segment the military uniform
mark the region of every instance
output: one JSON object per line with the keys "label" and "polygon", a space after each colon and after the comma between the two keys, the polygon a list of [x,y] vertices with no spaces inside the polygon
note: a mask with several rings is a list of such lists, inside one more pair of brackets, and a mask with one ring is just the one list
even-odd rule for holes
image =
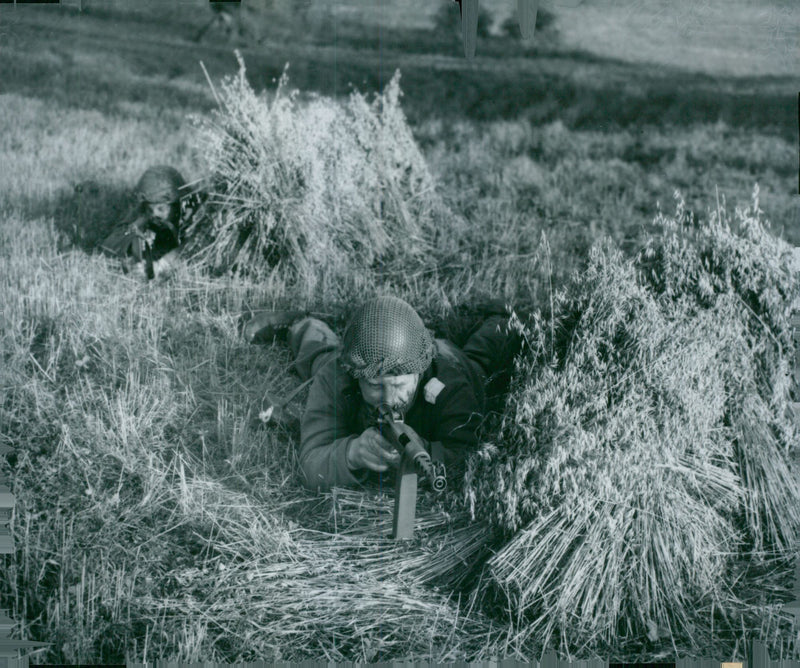
{"label": "military uniform", "polygon": [[167,226],[147,215],[142,214],[135,216],[131,216],[116,227],[101,244],[102,249],[131,263],[135,263],[144,261],[152,263],[157,261],[180,246],[180,238],[178,230],[173,226]]}
{"label": "military uniform", "polygon": [[[352,486],[372,481],[380,483],[383,475],[366,470],[350,470],[347,461],[347,449],[350,442],[376,421],[376,411],[363,400],[357,381],[343,363],[338,337],[321,321],[307,317],[292,327],[289,333],[289,343],[296,357],[295,365],[302,377],[314,377],[301,423],[300,461],[306,486],[312,489],[327,489],[333,486]],[[509,369],[519,346],[519,337],[509,330],[506,317],[497,315],[489,318],[474,332],[462,350],[445,339],[435,339],[432,360],[423,372],[411,404],[403,421],[428,443],[438,441],[443,445],[445,466],[453,472],[478,445],[477,429],[485,413],[487,382],[499,369]]]}
{"label": "military uniform", "polygon": [[[147,278],[154,278],[154,264],[179,248],[181,241],[180,235],[181,211],[180,199],[186,183],[178,171],[171,167],[163,165],[157,165],[147,169],[138,182],[134,192],[137,198],[137,206],[123,222],[116,226],[105,240],[101,243],[101,247],[105,252],[118,257],[123,261],[123,269],[127,271],[131,266],[143,262]],[[168,219],[160,219],[151,215],[150,205],[167,203],[172,207]]]}

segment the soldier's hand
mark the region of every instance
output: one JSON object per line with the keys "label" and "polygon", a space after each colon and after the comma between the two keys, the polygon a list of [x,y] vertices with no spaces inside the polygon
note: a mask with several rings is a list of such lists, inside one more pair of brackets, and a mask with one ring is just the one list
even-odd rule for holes
{"label": "soldier's hand", "polygon": [[164,278],[169,276],[178,266],[180,259],[177,250],[172,250],[153,263],[153,269],[156,278]]}
{"label": "soldier's hand", "polygon": [[146,281],[147,277],[145,262],[144,261],[140,261],[129,265],[130,275],[137,280]]}
{"label": "soldier's hand", "polygon": [[391,466],[397,466],[400,462],[400,456],[386,439],[381,435],[376,427],[370,427],[359,436],[351,441],[347,451],[347,463],[349,468],[353,470],[362,469],[367,469],[378,472],[386,471]]}
{"label": "soldier's hand", "polygon": [[127,232],[129,234],[136,237],[142,237],[145,233],[145,226],[147,222],[147,218],[143,217],[138,217],[128,225]]}

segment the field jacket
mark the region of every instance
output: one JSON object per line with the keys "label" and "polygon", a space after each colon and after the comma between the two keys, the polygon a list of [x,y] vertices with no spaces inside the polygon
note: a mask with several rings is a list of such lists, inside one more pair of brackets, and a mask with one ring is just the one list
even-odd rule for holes
{"label": "field jacket", "polygon": [[[335,486],[353,486],[380,479],[379,475],[367,470],[351,471],[347,465],[346,454],[349,443],[375,422],[375,411],[363,401],[357,382],[340,366],[338,353],[332,353],[330,361],[320,368],[313,380],[301,424],[300,461],[307,488],[325,490]],[[444,460],[447,467],[462,463],[468,453],[477,447],[477,427],[482,419],[485,406],[484,384],[485,378],[479,367],[468,359],[454,344],[442,339],[436,339],[437,355],[420,380],[414,401],[404,420],[419,436],[429,442],[440,441],[444,449]]]}

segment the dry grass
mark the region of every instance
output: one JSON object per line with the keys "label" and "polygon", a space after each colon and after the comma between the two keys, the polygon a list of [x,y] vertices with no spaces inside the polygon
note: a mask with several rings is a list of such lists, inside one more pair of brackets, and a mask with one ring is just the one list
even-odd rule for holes
{"label": "dry grass", "polygon": [[[783,112],[782,79],[747,83],[658,72],[568,53],[525,59],[518,39],[479,43],[483,67],[475,68],[438,35],[381,32],[380,38],[340,23],[333,63],[330,45],[291,44],[247,53],[251,84],[268,87],[291,52],[293,81],[303,88],[339,92],[349,80],[377,90],[389,63],[402,61],[405,98],[390,86],[372,102],[360,95],[335,101],[281,91],[260,96],[232,77],[229,102],[203,121],[212,137],[244,137],[247,150],[210,171],[243,197],[222,204],[270,230],[276,240],[295,252],[312,224],[308,202],[331,205],[323,221],[348,256],[358,233],[372,240],[351,275],[343,263],[279,272],[267,256],[259,281],[183,268],[172,278],[143,286],[124,277],[106,260],[76,252],[54,229],[86,248],[147,163],[169,162],[194,179],[210,166],[184,116],[215,104],[196,58],[175,24],[117,20],[126,30],[112,34],[100,12],[76,16],[18,9],[6,50],[0,161],[7,168],[0,186],[0,388],[0,442],[17,447],[7,470],[14,481],[16,554],[5,557],[0,592],[22,635],[54,643],[40,661],[76,663],[164,660],[309,659],[446,661],[536,657],[551,630],[553,645],[578,649],[599,630],[590,613],[626,615],[616,631],[626,644],[620,660],[675,658],[669,638],[645,640],[668,621],[681,651],[739,657],[745,632],[770,640],[774,657],[797,646],[774,602],[786,594],[789,560],[780,549],[796,520],[781,511],[793,500],[783,456],[793,436],[776,417],[785,387],[771,373],[784,357],[762,337],[765,326],[786,349],[780,314],[747,296],[751,288],[769,304],[782,303],[782,246],[768,235],[734,235],[719,266],[738,266],[735,291],[763,321],[742,319],[742,304],[722,295],[712,310],[694,278],[688,281],[698,314],[682,325],[674,319],[691,301],[665,306],[608,251],[604,276],[623,306],[596,300],[570,331],[597,334],[574,345],[580,355],[547,377],[545,364],[520,378],[540,377],[542,393],[519,391],[517,404],[568,397],[552,415],[564,416],[562,478],[545,478],[539,497],[525,497],[519,513],[564,509],[555,490],[576,492],[572,522],[555,513],[539,534],[521,518],[515,539],[499,537],[491,519],[473,523],[458,503],[420,499],[417,540],[403,547],[388,540],[392,495],[378,490],[310,496],[298,484],[295,448],[302,393],[267,425],[257,416],[297,388],[284,347],[247,347],[238,336],[235,317],[248,305],[315,299],[340,324],[348,298],[377,289],[396,292],[418,306],[428,322],[456,337],[474,321],[473,298],[485,294],[549,311],[551,294],[585,260],[596,237],[607,234],[632,255],[641,248],[656,204],[678,187],[695,213],[703,210],[716,185],[733,200],[746,196],[757,173],[762,203],[781,233],[793,238],[795,154]],[[644,433],[682,439],[692,426],[707,430],[701,449],[635,448]],[[209,43],[201,55],[213,77],[234,64],[227,49]],[[579,488],[626,472],[640,490],[620,485],[582,498]],[[721,382],[719,365],[705,362],[734,338],[734,375]],[[618,354],[595,355],[612,322],[622,334]],[[449,210],[435,231],[418,227],[434,221],[430,182]],[[314,196],[298,201],[292,180],[297,173],[313,176]],[[595,358],[610,368],[640,370],[613,387]],[[363,136],[383,150],[359,171]],[[532,346],[547,345],[551,322],[544,314]],[[89,198],[75,198],[72,186],[90,178],[96,185]],[[415,232],[426,245],[397,249],[397,237]],[[505,587],[480,585],[480,567],[493,552],[492,569],[482,573]],[[397,155],[418,179],[414,187],[390,162]],[[591,459],[610,438],[629,448]],[[540,615],[542,599],[557,609],[555,629]],[[568,456],[574,438],[595,470]],[[587,541],[608,548],[599,570]],[[319,137],[342,123],[335,147]],[[486,429],[487,440],[514,433],[510,419],[502,432]],[[737,404],[731,386],[756,388]],[[648,496],[641,483],[674,485]],[[714,419],[729,412],[737,418],[720,427]],[[563,553],[561,573],[546,559]],[[543,597],[523,595],[534,581]],[[364,193],[338,188],[365,182]],[[742,563],[724,550],[753,556]],[[373,224],[393,216],[391,230]],[[239,250],[230,242],[225,262]]]}
{"label": "dry grass", "polygon": [[[797,451],[797,426],[788,415],[789,319],[800,278],[791,265],[792,249],[766,231],[756,193],[751,208],[736,210],[733,222],[720,207],[708,224],[694,225],[679,206],[676,218],[659,217],[662,234],[651,239],[635,263],[608,244],[594,246],[589,265],[557,298],[554,319],[521,327],[529,343],[528,357],[521,359],[499,436],[474,463],[467,497],[477,512],[505,529],[508,542],[490,561],[484,594],[499,596],[512,611],[517,643],[533,637],[558,645],[563,652],[655,657],[714,646],[722,656],[741,648],[741,629],[767,624],[774,631],[778,622],[761,591],[743,575],[753,567],[762,568],[759,586],[785,593],[787,569],[800,535],[800,491],[790,455]],[[765,639],[790,652],[790,636],[777,634]]]}
{"label": "dry grass", "polygon": [[[562,445],[536,493],[499,506],[498,514],[520,512],[517,534],[503,546],[489,522],[474,524],[457,504],[442,506],[421,499],[417,541],[405,548],[388,541],[391,496],[342,492],[319,498],[307,495],[298,483],[295,453],[297,405],[287,407],[288,423],[263,425],[257,417],[265,406],[294,389],[285,350],[247,347],[237,336],[236,316],[246,304],[274,300],[270,283],[209,276],[187,266],[170,280],[141,285],[120,276],[104,258],[62,251],[51,221],[25,219],[11,212],[2,233],[4,387],[13,388],[1,410],[4,437],[19,448],[13,472],[18,506],[13,529],[21,551],[10,558],[5,593],[26,634],[56,643],[52,659],[74,662],[152,658],[243,660],[253,658],[421,659],[464,660],[498,656],[535,657],[550,634],[568,649],[612,631],[629,640],[625,656],[657,657],[673,649],[663,638],[654,646],[641,641],[668,618],[679,648],[734,647],[742,622],[766,638],[777,633],[779,616],[765,612],[764,603],[785,592],[785,558],[766,552],[788,536],[793,519],[771,481],[789,478],[777,451],[791,442],[773,418],[782,387],[752,373],[752,350],[768,371],[783,358],[756,336],[765,325],[782,341],[781,295],[789,294],[780,242],[753,226],[751,238],[715,232],[720,266],[740,266],[729,280],[765,298],[750,302],[761,320],[742,321],[740,303],[721,293],[713,308],[696,304],[688,321],[677,317],[688,303],[656,302],[646,284],[615,252],[598,253],[581,284],[599,289],[571,304],[574,320],[553,323],[561,338],[547,343],[550,321],[542,321],[532,342],[561,351],[561,367],[535,367],[539,385],[517,387],[521,426],[535,407],[569,396],[560,409],[570,427],[559,432]],[[534,285],[541,303],[547,284],[527,271],[539,267],[540,239],[519,237],[533,223],[498,207],[491,240],[472,230],[458,252],[474,254],[466,265],[421,278],[404,295],[440,316],[498,279],[517,294]],[[741,403],[741,414],[773,420],[771,428],[742,435],[734,453],[726,440],[741,426],[714,426],[733,396],[727,387],[749,384],[775,394]],[[745,571],[728,568],[745,535],[765,553]],[[669,269],[697,263],[665,264],[658,252],[649,259],[662,262],[654,277],[695,288],[702,282]],[[725,578],[735,587],[766,592],[770,599],[748,600],[729,614],[732,593],[718,590]],[[738,376],[721,380],[714,356],[732,341]],[[489,574],[502,591],[477,584],[481,597],[463,597],[476,585],[475,572],[494,548]],[[579,501],[570,514],[529,521],[538,504],[563,509],[567,491]],[[702,446],[677,452],[665,446],[696,428],[707,431]],[[626,470],[628,485],[603,483],[591,499],[579,491]],[[607,559],[599,571],[581,545],[604,547]],[[509,420],[501,435],[510,445],[517,437]],[[507,254],[514,246],[528,259],[517,264]],[[609,440],[621,445],[609,455],[598,452]],[[685,246],[662,244],[677,259]],[[740,508],[740,524],[732,525],[730,508]],[[617,628],[599,623],[626,614]],[[610,399],[615,413],[600,421]],[[558,613],[541,615],[543,601]],[[566,346],[575,331],[579,346]]]}
{"label": "dry grass", "polygon": [[398,279],[430,266],[430,255],[446,228],[451,230],[453,214],[447,211],[436,192],[435,182],[412,135],[400,105],[399,71],[371,104],[355,91],[344,104],[329,98],[312,96],[304,105],[297,100],[298,92],[287,92],[288,79],[285,71],[271,100],[255,94],[246,79],[244,64],[240,57],[238,76],[225,79],[215,94],[221,108],[210,118],[199,119],[202,142],[198,152],[207,158],[212,191],[207,214],[188,230],[191,248],[202,265],[217,272],[230,271],[271,281],[277,291],[280,285],[296,299],[345,298],[362,293],[365,286]]}
{"label": "dry grass", "polygon": [[256,418],[267,394],[274,397],[291,387],[285,356],[268,356],[238,339],[234,314],[244,299],[264,299],[259,287],[236,280],[209,281],[189,267],[172,281],[141,285],[120,277],[105,258],[59,252],[56,231],[44,224],[22,228],[12,220],[3,233],[5,387],[13,388],[1,412],[4,440],[18,447],[13,476],[17,507],[13,530],[21,551],[10,558],[6,590],[25,633],[53,641],[57,658],[73,663],[124,658],[228,661],[253,659],[300,660],[312,657],[362,661],[398,658],[462,660],[490,652],[498,633],[481,612],[465,610],[451,592],[485,552],[489,533],[460,515],[421,497],[416,540],[405,546],[390,540],[392,495],[337,491],[321,498],[309,494],[300,486],[290,440],[296,438],[293,425],[264,425]]}

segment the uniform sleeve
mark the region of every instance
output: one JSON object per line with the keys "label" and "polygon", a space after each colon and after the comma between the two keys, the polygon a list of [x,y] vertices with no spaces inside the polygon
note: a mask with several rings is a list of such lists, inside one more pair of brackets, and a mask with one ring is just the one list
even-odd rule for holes
{"label": "uniform sleeve", "polygon": [[344,380],[335,372],[336,364],[326,364],[316,375],[312,383],[301,424],[301,437],[300,462],[304,476],[304,483],[307,488],[325,491],[334,486],[350,486],[360,484],[366,477],[366,473],[352,472],[347,465],[346,454],[348,445],[357,435],[350,432],[348,424],[348,402],[343,391]]}
{"label": "uniform sleeve", "polygon": [[439,408],[432,440],[441,442],[444,449],[445,465],[450,466],[462,463],[470,453],[476,449],[478,444],[477,430],[483,418],[480,402],[469,382],[464,381],[444,390],[435,402]]}
{"label": "uniform sleeve", "polygon": [[100,244],[100,248],[107,253],[119,257],[126,257],[129,251],[137,238],[129,233],[127,225],[123,226],[119,224]]}
{"label": "uniform sleeve", "polygon": [[144,222],[146,222],[144,218],[140,217],[132,219],[128,219],[116,225],[109,235],[100,243],[100,248],[109,254],[124,258],[130,253],[136,261],[142,261],[142,256],[141,241],[137,232],[141,231]]}

